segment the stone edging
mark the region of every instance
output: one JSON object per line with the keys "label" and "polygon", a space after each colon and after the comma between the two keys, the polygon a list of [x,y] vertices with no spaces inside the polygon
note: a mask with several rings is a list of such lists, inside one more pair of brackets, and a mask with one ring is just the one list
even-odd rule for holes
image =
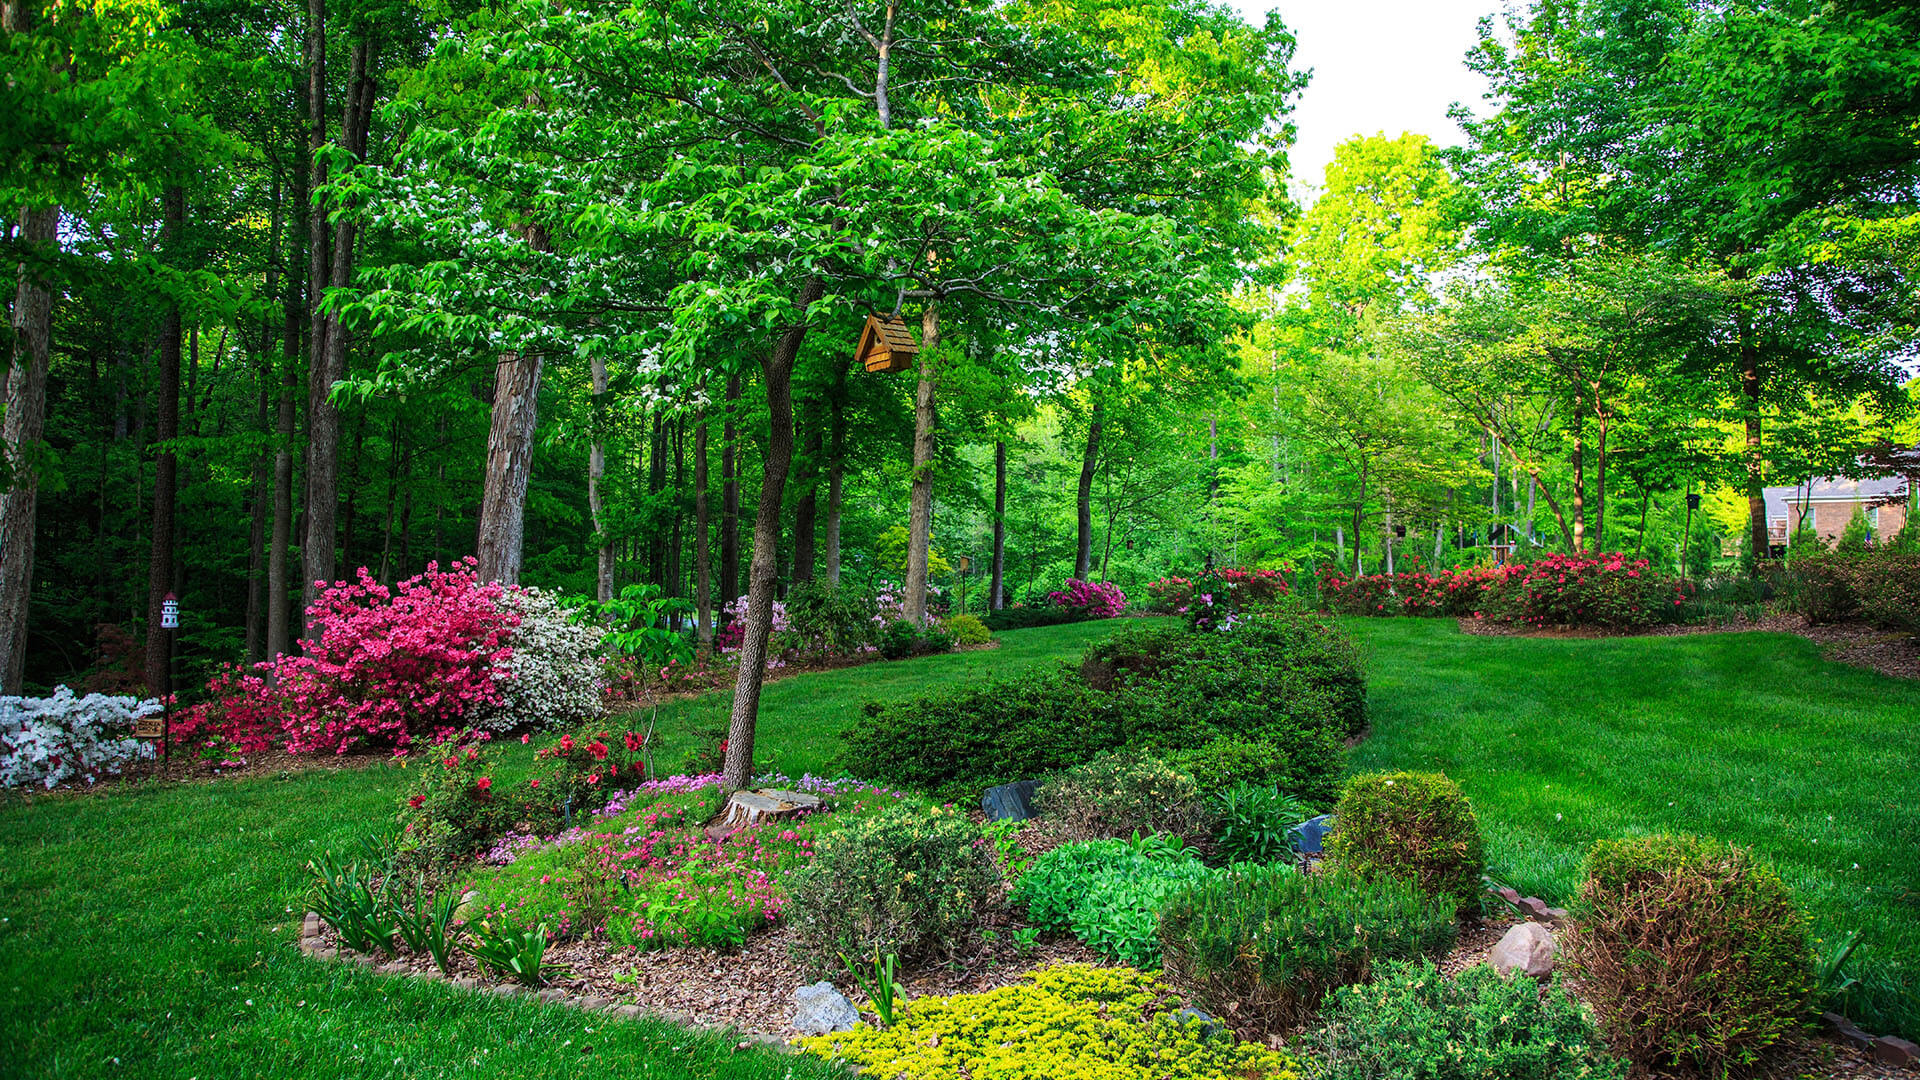
{"label": "stone edging", "polygon": [[[1838,1038],[1864,1052],[1872,1054],[1876,1063],[1912,1069],[1920,1067],[1920,1048],[1913,1042],[1894,1036],[1876,1037],[1862,1031],[1840,1013],[1822,1013],[1822,1020]],[[1571,924],[1565,909],[1552,908],[1536,897],[1522,896],[1510,887],[1489,887],[1487,891],[1536,920],[1551,925]]]}
{"label": "stone edging", "polygon": [[311,910],[304,915],[298,943],[300,951],[313,959],[351,964],[385,976],[402,976],[440,981],[462,989],[508,997],[536,997],[541,1001],[628,1020],[652,1017],[696,1032],[739,1035],[736,1050],[759,1046],[790,1053],[796,1049],[775,1036],[741,1031],[735,1027],[698,1024],[689,1015],[673,1010],[650,1010],[634,1004],[622,1004],[598,994],[577,994],[551,987],[537,991],[514,982],[488,983],[471,976],[451,976],[435,967],[418,968],[396,960],[378,961],[375,957],[328,943],[322,935],[323,919]]}

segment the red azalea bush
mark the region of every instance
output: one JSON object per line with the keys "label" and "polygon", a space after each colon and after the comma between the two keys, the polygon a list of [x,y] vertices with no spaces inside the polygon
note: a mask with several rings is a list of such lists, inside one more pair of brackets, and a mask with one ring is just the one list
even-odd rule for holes
{"label": "red azalea bush", "polygon": [[1061,590],[1050,592],[1047,597],[1057,607],[1071,611],[1089,619],[1118,617],[1125,613],[1126,597],[1116,584],[1109,582],[1091,582],[1068,578]]}
{"label": "red azalea bush", "polygon": [[1614,629],[1639,628],[1675,619],[1687,595],[1675,579],[1652,572],[1646,559],[1628,560],[1621,552],[1598,555],[1545,554],[1530,564],[1511,564],[1497,568],[1469,568],[1432,574],[1422,572],[1349,577],[1330,567],[1320,573],[1322,603],[1337,613],[1360,615],[1443,615],[1539,626],[1593,626]]}
{"label": "red azalea bush", "polygon": [[[1224,606],[1231,611],[1273,606],[1290,594],[1289,569],[1260,569],[1216,568],[1185,576],[1175,575],[1149,582],[1145,587],[1155,607],[1177,614],[1188,614],[1196,601],[1214,606]],[[1198,599],[1209,596],[1209,600]]]}
{"label": "red azalea bush", "polygon": [[334,582],[307,612],[323,628],[318,641],[307,642],[305,655],[286,655],[248,671],[228,668],[210,683],[211,701],[190,711],[174,729],[184,739],[204,732],[221,734],[248,750],[259,750],[281,738],[289,752],[345,751],[366,745],[407,748],[417,736],[432,736],[439,740],[458,731],[475,711],[500,705],[503,697],[494,670],[513,654],[507,643],[518,618],[500,603],[503,585],[480,582],[471,556],[443,572],[435,563],[424,573],[388,588],[361,567],[356,583]]}

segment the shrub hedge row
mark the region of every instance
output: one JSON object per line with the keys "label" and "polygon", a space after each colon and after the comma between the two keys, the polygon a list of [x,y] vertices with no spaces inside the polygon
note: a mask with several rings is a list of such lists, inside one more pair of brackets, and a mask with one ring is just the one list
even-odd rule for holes
{"label": "shrub hedge row", "polygon": [[1129,627],[1088,648],[1080,665],[1041,670],[903,701],[867,703],[862,718],[844,734],[842,765],[852,774],[969,803],[986,786],[1036,777],[1089,760],[1104,751],[1121,748],[1156,751],[1194,750],[1222,738],[1250,740],[1279,750],[1260,764],[1268,780],[1308,802],[1329,803],[1335,793],[1342,742],[1366,729],[1367,701],[1359,654],[1352,641],[1330,622],[1308,615],[1288,614],[1246,619],[1230,634],[1204,634],[1169,628]]}

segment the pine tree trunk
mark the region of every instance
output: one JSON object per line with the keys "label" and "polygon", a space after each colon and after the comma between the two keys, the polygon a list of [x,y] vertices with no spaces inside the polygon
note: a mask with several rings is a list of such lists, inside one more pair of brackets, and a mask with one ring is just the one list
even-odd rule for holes
{"label": "pine tree trunk", "polygon": [[[764,679],[776,586],[776,569],[784,486],[793,451],[791,381],[795,360],[807,328],[803,322],[781,330],[763,363],[769,414],[769,434],[764,461],[762,488],[757,507],[745,631],[739,657],[736,689],[731,715],[722,786],[737,791],[751,784],[757,711]],[[802,315],[824,292],[819,279],[808,279],[793,304]]]}
{"label": "pine tree trunk", "polygon": [[[346,376],[346,340],[338,316],[320,311],[323,289],[316,287],[310,299],[315,325],[311,334],[308,406],[306,533],[302,546],[304,607],[311,608],[336,572],[340,416],[330,398],[332,386]],[[373,88],[368,73],[370,44],[364,39],[356,45],[351,61],[348,96],[342,122],[342,146],[357,159],[364,157]],[[327,288],[346,288],[351,282],[356,229],[350,217],[336,222],[323,280]],[[312,133],[316,148],[324,143],[324,44],[314,47],[323,67],[310,75],[314,92],[321,95]],[[326,180],[325,169],[316,161],[314,168],[315,189]],[[310,623],[305,629],[309,641],[317,637],[320,627]],[[323,0],[310,0],[310,10],[323,11]],[[325,213],[313,214],[324,234]],[[310,271],[320,267],[317,257]]]}
{"label": "pine tree trunk", "polygon": [[1091,503],[1092,485],[1096,469],[1104,419],[1104,406],[1099,397],[1095,396],[1091,409],[1088,432],[1077,493],[1077,542],[1074,577],[1085,581],[1091,566],[1092,526]]}
{"label": "pine tree trunk", "polygon": [[[177,304],[168,304],[160,328],[156,439],[161,447],[156,457],[152,498],[145,663],[146,694],[157,697],[170,692],[169,670],[171,634],[161,628],[163,601],[172,590],[174,575],[175,490],[178,468],[173,442],[179,437],[180,380],[183,338],[181,314]],[[165,191],[161,249],[168,258],[177,259],[185,209],[185,191],[177,185]]]}
{"label": "pine tree trunk", "polygon": [[709,427],[704,413],[696,419],[694,454],[695,580],[696,638],[703,650],[711,647],[714,633],[710,538],[709,457]]}
{"label": "pine tree trunk", "polygon": [[720,563],[719,600],[721,605],[732,604],[739,596],[739,464],[736,417],[737,404],[741,395],[740,376],[729,377],[724,401],[721,458],[722,484],[722,505],[720,539],[721,555]]}
{"label": "pine tree trunk", "polygon": [[915,402],[915,428],[909,528],[909,544],[903,610],[905,620],[917,626],[926,623],[929,554],[932,522],[932,499],[936,417],[934,355],[939,335],[938,300],[929,299],[922,312],[922,340],[919,355],[920,363]]}
{"label": "pine tree trunk", "polygon": [[845,459],[846,420],[845,416],[847,365],[843,363],[837,366],[830,397],[830,430],[828,446],[828,502],[825,527],[825,559],[827,580],[837,586],[841,576],[841,532],[843,513],[843,483]]}
{"label": "pine tree trunk", "polygon": [[608,379],[604,355],[596,351],[590,360],[593,399],[591,406],[592,427],[588,477],[588,493],[591,519],[596,535],[596,597],[604,604],[613,598],[614,573],[614,552],[607,530],[601,487],[605,473],[605,409]]}
{"label": "pine tree trunk", "polygon": [[[36,268],[23,261],[18,268],[16,293],[12,309],[13,342],[5,385],[5,411],[0,423],[1,449],[16,469],[11,486],[0,492],[0,692],[17,695],[22,691],[36,536],[39,456],[44,430],[46,394],[51,348],[52,289]],[[21,211],[18,238],[21,247],[51,261],[58,249],[60,211],[58,206]],[[8,30],[22,30],[20,8],[12,7]]]}
{"label": "pine tree trunk", "polygon": [[995,478],[990,591],[990,609],[995,611],[1002,610],[1005,604],[1004,576],[1005,548],[1006,464],[1006,445],[1004,440],[995,440]]}
{"label": "pine tree trunk", "polygon": [[[477,570],[481,580],[517,584],[523,556],[525,501],[535,447],[538,395],[544,358],[538,353],[503,353],[497,365],[481,508],[476,542]],[[525,236],[530,248],[538,253],[551,250],[545,228],[535,225],[526,228]]]}

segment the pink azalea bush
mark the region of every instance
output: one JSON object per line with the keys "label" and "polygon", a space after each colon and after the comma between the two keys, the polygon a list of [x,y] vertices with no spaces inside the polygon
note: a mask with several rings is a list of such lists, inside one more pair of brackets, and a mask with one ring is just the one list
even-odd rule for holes
{"label": "pink azalea bush", "polygon": [[176,736],[184,740],[206,732],[219,733],[250,753],[282,740],[288,752],[344,752],[365,746],[407,748],[422,736],[443,739],[459,731],[471,716],[502,705],[502,680],[496,673],[513,655],[509,642],[519,617],[502,602],[503,585],[479,581],[472,557],[443,570],[433,563],[426,572],[388,588],[361,567],[354,582],[339,581],[326,588],[307,614],[322,627],[318,639],[307,643],[304,654],[289,654],[246,670],[228,668],[210,682],[210,702],[195,708],[176,725]]}
{"label": "pink azalea bush", "polygon": [[1087,619],[1115,618],[1125,613],[1127,598],[1117,585],[1111,582],[1091,582],[1068,578],[1061,590],[1048,593],[1048,600],[1057,607],[1074,612]]}
{"label": "pink azalea bush", "polygon": [[1687,597],[1684,585],[1674,579],[1651,571],[1648,562],[1616,552],[1597,555],[1544,554],[1530,564],[1510,564],[1496,568],[1478,567],[1432,573],[1422,572],[1351,577],[1329,567],[1320,573],[1322,603],[1335,612],[1360,615],[1448,615],[1532,626],[1586,626],[1631,630],[1677,619]]}

